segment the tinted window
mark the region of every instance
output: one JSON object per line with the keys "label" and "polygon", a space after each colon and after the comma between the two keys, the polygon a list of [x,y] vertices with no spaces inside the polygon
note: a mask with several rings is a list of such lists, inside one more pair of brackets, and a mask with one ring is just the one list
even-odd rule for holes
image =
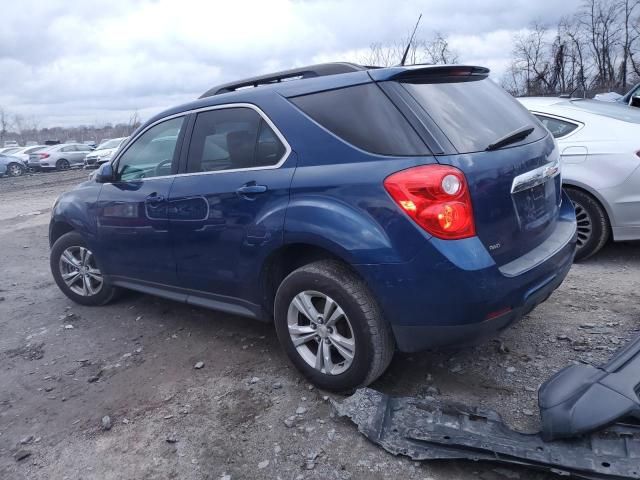
{"label": "tinted window", "polygon": [[162,122],[149,129],[135,140],[119,159],[118,164],[118,176],[120,180],[127,181],[150,177],[164,176],[172,173],[172,162],[176,153],[177,140],[185,118],[181,117]]}
{"label": "tinted window", "polygon": [[[527,110],[499,86],[489,79],[470,81],[454,81],[447,83],[403,83],[404,86],[449,139],[458,152],[465,153],[485,150],[491,144],[508,134],[526,125],[536,125]],[[528,143],[546,136],[546,131],[539,127],[525,139],[523,143]]]}
{"label": "tinted window", "polygon": [[570,122],[569,122],[550,117],[545,116],[538,114],[534,114],[541,122],[552,134],[556,138],[564,137],[573,131],[579,126],[575,124]]}
{"label": "tinted window", "polygon": [[376,154],[406,156],[431,154],[425,145],[403,116],[377,85],[367,84],[357,86],[316,93],[293,98],[291,101],[317,122],[337,136],[359,148]]}
{"label": "tinted window", "polygon": [[221,171],[225,170],[271,166],[276,165],[282,158],[286,150],[284,146],[271,128],[257,112],[248,108],[226,108],[199,113],[197,116],[189,148],[188,171],[193,172]]}

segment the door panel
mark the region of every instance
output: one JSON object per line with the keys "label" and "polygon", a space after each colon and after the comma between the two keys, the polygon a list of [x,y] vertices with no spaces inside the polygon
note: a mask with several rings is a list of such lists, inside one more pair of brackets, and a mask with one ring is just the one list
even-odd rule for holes
{"label": "door panel", "polygon": [[180,152],[180,146],[184,135],[183,131],[184,116],[159,123],[139,135],[116,160],[117,181],[104,184],[99,197],[97,214],[98,224],[98,240],[103,260],[102,268],[109,275],[168,285],[176,285],[176,269],[169,230],[168,201]]}
{"label": "door panel", "polygon": [[236,107],[218,107],[196,115],[187,153],[186,166],[189,175],[178,175],[171,190],[169,205],[170,226],[176,259],[178,281],[181,286],[216,296],[232,297],[259,304],[258,280],[262,263],[267,255],[282,244],[285,211],[289,201],[289,190],[296,163],[296,156],[271,121],[255,107]]}
{"label": "door panel", "polygon": [[176,177],[170,196],[169,213],[174,249],[176,257],[178,281],[182,287],[252,301],[257,301],[256,283],[259,273],[259,267],[267,254],[282,244],[285,211],[289,200],[289,188],[295,167],[295,155],[291,154],[286,164],[277,169],[180,176]]}
{"label": "door panel", "polygon": [[168,228],[167,202],[174,176],[153,179],[103,184],[98,204],[98,240],[106,274],[166,284],[175,284],[175,263]]}

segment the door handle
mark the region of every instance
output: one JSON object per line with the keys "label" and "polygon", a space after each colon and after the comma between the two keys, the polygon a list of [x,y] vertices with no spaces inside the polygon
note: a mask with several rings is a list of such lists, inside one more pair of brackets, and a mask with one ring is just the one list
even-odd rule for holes
{"label": "door handle", "polygon": [[259,185],[252,184],[248,185],[245,185],[237,189],[236,192],[239,195],[243,197],[267,192],[268,188],[264,185]]}
{"label": "door handle", "polygon": [[145,200],[147,204],[148,203],[154,205],[161,203],[165,200],[165,197],[154,193],[147,196]]}

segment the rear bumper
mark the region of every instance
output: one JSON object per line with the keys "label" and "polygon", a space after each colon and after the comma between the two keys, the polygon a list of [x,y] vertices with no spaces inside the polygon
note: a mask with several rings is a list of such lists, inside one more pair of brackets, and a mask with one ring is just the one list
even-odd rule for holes
{"label": "rear bumper", "polygon": [[[531,263],[519,262],[504,270],[505,265],[498,267],[477,237],[455,241],[429,240],[427,247],[410,262],[402,264],[360,265],[359,270],[374,293],[393,330],[399,351],[414,352],[438,347],[461,346],[477,343],[500,332],[544,301],[563,281],[572,265],[576,246],[575,215],[570,201],[564,193],[563,202],[557,227],[545,244],[533,255],[524,256]],[[546,250],[547,256],[539,256]]]}
{"label": "rear bumper", "polygon": [[570,269],[571,262],[548,282],[530,294],[521,305],[497,317],[487,320],[459,325],[412,325],[408,326],[400,325],[392,325],[398,348],[404,352],[415,352],[434,348],[452,346],[460,347],[476,345],[497,335],[530,312],[538,305],[546,300],[551,294],[564,280]]}

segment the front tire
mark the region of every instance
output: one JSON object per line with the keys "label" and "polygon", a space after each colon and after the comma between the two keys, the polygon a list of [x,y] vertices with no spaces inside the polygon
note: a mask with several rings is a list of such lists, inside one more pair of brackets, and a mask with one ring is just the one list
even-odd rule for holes
{"label": "front tire", "polygon": [[275,327],[279,340],[290,360],[303,375],[320,388],[338,392],[349,391],[361,386],[366,386],[378,378],[387,368],[393,356],[395,348],[392,333],[375,300],[362,280],[344,265],[334,260],[323,260],[306,265],[294,271],[283,280],[276,294],[274,312]]}
{"label": "front tire", "polygon": [[575,208],[577,225],[577,246],[575,260],[583,260],[595,254],[605,245],[609,238],[610,232],[610,225],[606,212],[600,203],[592,196],[580,190],[567,188],[567,192]]}
{"label": "front tire", "polygon": [[104,305],[112,300],[117,292],[116,288],[111,286],[100,270],[95,256],[88,247],[83,237],[78,232],[70,232],[61,236],[54,244],[50,253],[50,268],[55,281],[58,286],[66,296],[75,302],[83,305],[94,306]]}
{"label": "front tire", "polygon": [[26,168],[16,163],[11,163],[7,166],[7,170],[6,172],[9,177],[16,177],[24,175]]}

